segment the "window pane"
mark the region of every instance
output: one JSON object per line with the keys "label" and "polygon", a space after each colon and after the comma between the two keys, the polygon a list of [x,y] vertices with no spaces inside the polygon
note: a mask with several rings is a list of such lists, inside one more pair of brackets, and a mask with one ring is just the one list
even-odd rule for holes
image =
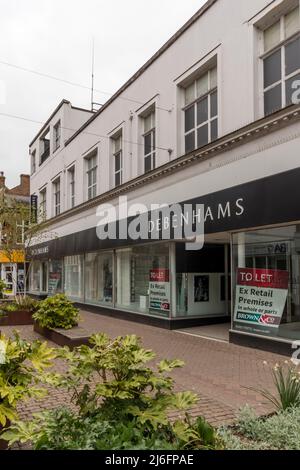
{"label": "window pane", "polygon": [[191,133],[185,136],[185,150],[187,154],[195,149],[195,132],[191,132]]}
{"label": "window pane", "polygon": [[115,158],[115,171],[119,171],[121,168],[121,162],[120,153],[116,155]]}
{"label": "window pane", "polygon": [[198,137],[198,148],[199,148],[207,144],[208,144],[208,126],[207,124],[198,129],[197,133]]}
{"label": "window pane", "polygon": [[149,155],[149,156],[145,158],[145,172],[148,172],[152,170],[151,163],[151,155]]}
{"label": "window pane", "polygon": [[299,7],[290,12],[288,15],[285,16],[285,37],[287,38],[291,36],[299,30],[300,26]]}
{"label": "window pane", "polygon": [[152,156],[152,169],[155,169],[156,167],[156,156],[155,152]]}
{"label": "window pane", "polygon": [[185,112],[185,132],[187,132],[191,130],[195,127],[195,115],[194,104],[192,107],[188,108]]}
{"label": "window pane", "polygon": [[197,108],[197,124],[199,125],[208,120],[208,97],[207,97],[199,102],[198,101]]}
{"label": "window pane", "polygon": [[121,173],[119,172],[120,173],[116,173],[115,176],[115,185],[118,186],[121,184]]}
{"label": "window pane", "polygon": [[[294,93],[296,92],[297,96],[295,97],[298,98],[299,96],[299,92],[296,91],[300,89],[300,74],[297,75],[286,81],[286,105],[290,105],[294,103],[292,103],[292,98]],[[294,88],[293,89],[293,84],[296,87]],[[299,81],[299,83],[298,84],[295,82]],[[293,104],[298,104],[299,103],[295,103]]]}
{"label": "window pane", "polygon": [[199,79],[197,81],[197,97],[199,97],[207,93],[209,89],[208,78],[208,71],[206,74]]}
{"label": "window pane", "polygon": [[144,137],[144,155],[148,155],[152,151],[151,138],[151,134],[149,134]]}
{"label": "window pane", "polygon": [[145,133],[150,131],[152,128],[152,114],[148,115],[144,120],[144,131]]}
{"label": "window pane", "polygon": [[210,89],[212,89],[216,87],[217,87],[217,67],[216,67],[210,71]]}
{"label": "window pane", "polygon": [[272,113],[282,108],[282,89],[281,84],[280,84],[270,90],[266,92],[265,91],[264,97],[265,115],[271,114]]}
{"label": "window pane", "polygon": [[122,138],[121,136],[115,140],[115,153],[119,151],[120,149],[121,151],[122,145]]}
{"label": "window pane", "polygon": [[193,82],[193,84],[186,88],[185,91],[185,104],[187,105],[191,103],[195,100],[195,85]]}
{"label": "window pane", "polygon": [[216,119],[211,122],[211,139],[212,141],[217,140],[218,136],[218,119]]}
{"label": "window pane", "polygon": [[286,75],[288,75],[294,72],[299,69],[300,69],[300,38],[296,39],[298,40],[292,42],[285,47],[286,57]]}
{"label": "window pane", "polygon": [[264,60],[264,86],[265,88],[281,80],[281,50],[279,50],[274,53]]}
{"label": "window pane", "polygon": [[218,115],[218,96],[216,91],[215,93],[211,94],[211,117],[214,117]]}
{"label": "window pane", "polygon": [[280,21],[279,21],[273,25],[264,32],[264,36],[265,52],[278,44],[279,44],[280,40]]}

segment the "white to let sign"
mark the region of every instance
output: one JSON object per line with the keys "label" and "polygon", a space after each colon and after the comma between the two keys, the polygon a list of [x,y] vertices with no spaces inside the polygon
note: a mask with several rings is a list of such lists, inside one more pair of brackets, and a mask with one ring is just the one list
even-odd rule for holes
{"label": "white to let sign", "polygon": [[170,291],[169,274],[169,270],[163,269],[154,269],[150,271],[150,281],[149,285],[150,301],[150,309],[164,311],[170,311]]}
{"label": "white to let sign", "polygon": [[280,326],[287,299],[289,275],[287,271],[239,268],[237,274],[236,296],[234,318],[236,328],[255,333],[260,333],[271,334]]}

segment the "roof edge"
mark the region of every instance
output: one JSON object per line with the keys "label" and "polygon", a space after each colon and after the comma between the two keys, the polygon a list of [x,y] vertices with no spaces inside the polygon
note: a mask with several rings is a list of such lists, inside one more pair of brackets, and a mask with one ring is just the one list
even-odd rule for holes
{"label": "roof edge", "polygon": [[188,29],[191,26],[213,6],[218,0],[207,0],[207,2],[185,23],[164,45],[125,83],[103,106],[66,141],[65,146],[67,146],[91,123],[114,101],[135,81],[170,47],[175,43],[177,39],[183,35]]}

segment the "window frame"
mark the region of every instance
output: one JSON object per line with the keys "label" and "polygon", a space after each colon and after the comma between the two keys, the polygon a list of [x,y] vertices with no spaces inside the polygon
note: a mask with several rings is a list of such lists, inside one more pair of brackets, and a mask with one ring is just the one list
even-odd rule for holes
{"label": "window frame", "polygon": [[46,220],[47,216],[47,189],[46,187],[41,190],[40,189],[39,196],[40,200],[39,205],[39,213],[41,220]]}
{"label": "window frame", "polygon": [[[114,186],[115,188],[121,186],[123,183],[123,169],[124,171],[123,164],[123,131],[121,130],[118,134],[112,137],[113,149],[113,160],[114,182]],[[117,171],[116,169],[116,160],[118,156],[120,160],[120,167]],[[120,141],[120,149],[119,147],[116,151],[116,143]],[[119,182],[117,185],[117,177],[119,177]]]}
{"label": "window frame", "polygon": [[67,170],[68,172],[68,192],[69,208],[72,209],[75,207],[76,201],[76,197],[75,190],[76,186],[75,175],[75,165],[73,165]]}
{"label": "window frame", "polygon": [[[183,89],[183,95],[185,98],[186,90],[193,85],[194,89],[194,99],[189,103],[187,105],[185,99],[183,108],[182,106],[183,118],[184,154],[189,153],[210,143],[218,139],[219,135],[219,103],[218,70],[218,65],[216,64],[194,78],[193,81],[186,85]],[[207,98],[207,120],[203,121],[198,125],[198,105],[201,101],[205,101]],[[208,91],[197,97],[197,82],[206,75],[208,75]],[[208,139],[207,143],[199,147],[198,142],[198,130],[207,126],[208,128]],[[194,112],[194,126],[186,132],[186,112],[193,108]],[[194,132],[194,149],[187,151],[186,138],[193,134]],[[212,106],[211,102],[213,94],[216,94],[217,114],[212,117]],[[212,139],[212,123],[216,121],[217,123],[217,134],[216,138]],[[212,86],[212,71],[216,69],[217,82],[215,86]]]}
{"label": "window frame", "polygon": [[53,187],[53,214],[55,217],[60,215],[61,213],[61,177],[57,177],[52,183]]}
{"label": "window frame", "polygon": [[37,154],[36,149],[31,152],[31,175],[35,174],[37,170],[36,160],[36,156]]}
{"label": "window frame", "polygon": [[[93,199],[97,196],[97,189],[98,183],[97,179],[98,175],[98,153],[99,152],[95,151],[89,155],[85,157],[85,161],[86,169],[85,173],[86,181],[86,197],[88,201],[92,200]],[[89,184],[89,178],[91,178],[91,184]],[[90,162],[91,166],[89,167]]]}
{"label": "window frame", "polygon": [[[265,29],[261,29],[263,48],[263,52],[260,56],[262,64],[262,96],[263,116],[268,116],[290,105],[287,101],[287,94],[286,85],[288,81],[294,77],[297,77],[300,73],[300,67],[290,74],[286,74],[286,47],[290,44],[298,40],[300,41],[300,19],[299,22],[299,30],[287,37],[286,36],[285,19],[288,14],[297,9],[297,7],[283,14]],[[281,70],[280,79],[270,85],[265,86],[265,61],[280,50],[281,66]],[[281,105],[279,108],[267,113],[266,110],[266,103],[265,101],[266,93],[274,89],[279,86],[281,87]],[[279,23],[280,33],[280,41],[269,49],[265,50],[265,40],[264,35],[267,30],[277,23]],[[299,11],[299,18],[300,16],[300,9]]]}
{"label": "window frame", "polygon": [[[156,110],[152,108],[149,113],[143,116],[143,123],[144,133],[142,134],[143,140],[143,154],[144,170],[144,174],[154,170],[156,167]],[[150,146],[151,150],[146,155],[146,138],[150,135]],[[151,117],[151,128],[146,131],[145,129],[146,119]],[[146,160],[150,158],[151,162],[151,166],[149,170],[146,170]]]}
{"label": "window frame", "polygon": [[59,120],[54,126],[53,128],[54,132],[53,147],[53,151],[55,152],[60,148],[61,144],[61,120]]}

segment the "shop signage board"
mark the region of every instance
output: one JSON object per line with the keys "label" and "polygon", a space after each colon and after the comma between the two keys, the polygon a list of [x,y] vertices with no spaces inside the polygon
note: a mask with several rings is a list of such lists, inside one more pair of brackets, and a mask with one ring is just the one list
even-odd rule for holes
{"label": "shop signage board", "polygon": [[170,293],[169,270],[167,269],[151,269],[150,272],[149,295],[150,295],[150,310],[157,310],[165,312],[170,312]]}
{"label": "shop signage board", "polygon": [[288,271],[262,269],[238,268],[237,274],[236,298],[234,315],[235,329],[247,332],[274,336],[280,325],[287,300],[289,277]]}

